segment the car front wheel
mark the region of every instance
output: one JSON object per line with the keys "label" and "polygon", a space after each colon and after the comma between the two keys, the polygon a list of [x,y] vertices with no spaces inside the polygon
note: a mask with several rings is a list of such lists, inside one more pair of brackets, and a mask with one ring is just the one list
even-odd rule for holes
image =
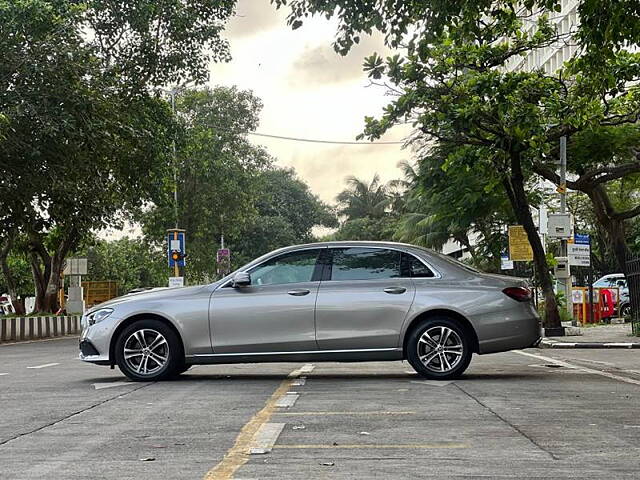
{"label": "car front wheel", "polygon": [[435,317],[423,321],[412,330],[409,336],[407,346],[407,359],[414,369],[422,376],[428,379],[439,380],[448,380],[458,378],[466,369],[470,362],[472,354],[469,338],[464,329],[455,321],[446,317]]}
{"label": "car front wheel", "polygon": [[135,381],[154,381],[166,379],[178,374],[184,360],[180,342],[173,330],[162,322],[154,319],[136,321],[123,330],[118,338],[116,346],[116,361],[120,369],[126,376]]}

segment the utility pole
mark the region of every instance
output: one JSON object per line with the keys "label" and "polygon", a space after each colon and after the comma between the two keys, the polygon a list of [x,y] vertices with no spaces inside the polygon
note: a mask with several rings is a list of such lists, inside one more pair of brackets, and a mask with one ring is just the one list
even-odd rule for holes
{"label": "utility pole", "polygon": [[[566,175],[566,171],[567,159],[566,155],[567,137],[563,135],[560,139],[560,185],[558,190],[560,195],[560,213],[564,215],[567,211],[566,200],[567,196]],[[572,287],[571,276],[570,275],[565,279],[564,288],[564,293],[566,301],[566,308],[570,319],[573,318],[572,291]],[[568,241],[566,238],[562,238],[560,256],[568,259]],[[569,268],[568,263],[566,268]]]}
{"label": "utility pole", "polygon": [[[178,202],[177,164],[177,155],[175,133],[174,131],[172,146],[173,154],[173,168],[174,198],[175,227],[177,230],[179,227]],[[173,117],[175,118],[176,111],[175,106],[175,98],[177,87],[173,87],[170,91],[171,97],[171,101]]]}

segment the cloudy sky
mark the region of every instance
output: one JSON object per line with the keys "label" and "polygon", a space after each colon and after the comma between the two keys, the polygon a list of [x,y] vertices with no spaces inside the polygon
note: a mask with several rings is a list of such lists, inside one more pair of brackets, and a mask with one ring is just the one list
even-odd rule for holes
{"label": "cloudy sky", "polygon": [[[389,100],[382,88],[369,85],[361,66],[365,56],[373,52],[386,53],[380,37],[366,38],[345,58],[335,53],[331,46],[336,29],[335,24],[323,18],[309,20],[299,29],[293,32],[286,24],[286,10],[277,11],[267,0],[239,0],[236,17],[228,24],[227,37],[231,44],[233,59],[230,63],[211,65],[211,85],[236,85],[244,89],[251,89],[264,103],[259,132],[282,136],[345,141],[353,141],[363,128],[365,115],[378,115]],[[401,145],[329,145],[278,140],[253,136],[251,141],[263,145],[278,160],[279,165],[294,167],[300,176],[321,199],[331,203],[344,185],[344,178],[350,174],[369,181],[377,171],[384,181],[400,177],[397,162],[410,158],[410,150],[401,150]],[[409,130],[397,127],[381,140],[387,141],[402,140]]]}

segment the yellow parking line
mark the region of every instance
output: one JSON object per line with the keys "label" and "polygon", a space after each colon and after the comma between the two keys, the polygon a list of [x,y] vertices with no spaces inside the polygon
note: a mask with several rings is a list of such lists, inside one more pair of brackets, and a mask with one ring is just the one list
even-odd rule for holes
{"label": "yellow parking line", "polygon": [[235,444],[227,452],[221,461],[205,475],[204,480],[224,480],[231,479],[236,471],[249,460],[250,456],[249,451],[254,437],[262,425],[268,422],[276,409],[276,403],[289,389],[295,377],[287,377],[280,385],[268,400],[263,408],[256,414],[244,425],[236,439]]}
{"label": "yellow parking line", "polygon": [[411,415],[417,413],[413,411],[319,411],[317,412],[275,412],[276,415],[284,415],[297,416],[301,415],[308,416],[316,416],[337,415]]}
{"label": "yellow parking line", "polygon": [[336,445],[320,444],[274,445],[273,449],[460,449],[469,448],[469,445],[462,443],[435,443],[431,444],[340,444]]}

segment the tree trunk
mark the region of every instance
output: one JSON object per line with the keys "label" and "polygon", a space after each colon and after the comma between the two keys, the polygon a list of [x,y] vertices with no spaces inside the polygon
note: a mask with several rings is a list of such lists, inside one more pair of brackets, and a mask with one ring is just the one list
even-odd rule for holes
{"label": "tree trunk", "polygon": [[612,206],[607,193],[602,185],[597,185],[584,191],[589,197],[593,204],[597,220],[603,226],[610,243],[620,271],[626,275],[626,262],[630,258],[631,253],[627,245],[625,234],[625,220],[616,218],[613,215],[614,210]]}
{"label": "tree trunk", "polygon": [[546,259],[546,255],[540,238],[532,217],[526,194],[519,152],[511,152],[511,175],[503,183],[517,219],[524,229],[532,249],[535,269],[538,274],[545,301],[545,312],[543,323],[545,328],[561,328],[561,321],[549,267]]}
{"label": "tree trunk", "polygon": [[7,284],[8,293],[11,298],[15,314],[20,315],[25,314],[24,299],[18,300],[17,284],[8,264],[7,259],[13,245],[13,238],[14,232],[9,231],[5,242],[0,249],[0,268]]}

